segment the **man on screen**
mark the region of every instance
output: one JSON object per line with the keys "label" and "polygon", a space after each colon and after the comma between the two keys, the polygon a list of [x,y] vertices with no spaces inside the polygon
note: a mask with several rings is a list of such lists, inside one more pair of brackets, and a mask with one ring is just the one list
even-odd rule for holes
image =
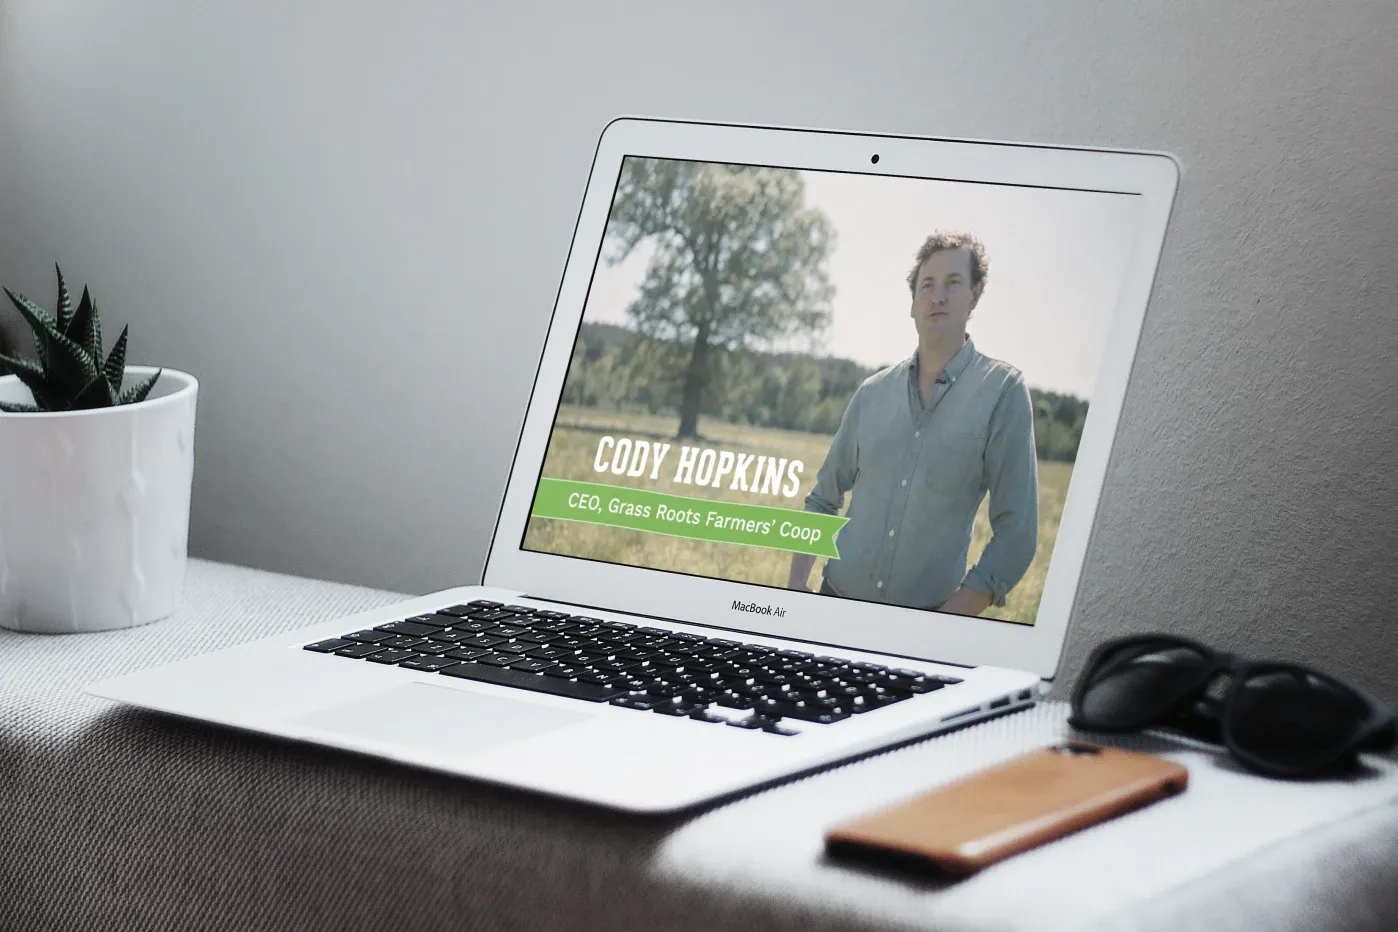
{"label": "man on screen", "polygon": [[[1037,467],[1030,396],[1018,369],[978,353],[965,328],[986,286],[988,260],[982,243],[965,232],[936,232],[921,245],[908,280],[919,347],[910,358],[867,379],[853,395],[804,506],[809,511],[838,515],[849,491],[848,522],[836,537],[840,559],[827,561],[820,590],[823,594],[973,615],[1005,602],[1005,595],[1022,578],[1036,551],[1038,515]],[[992,536],[975,566],[966,571],[975,513],[988,491]],[[788,587],[806,591],[814,556],[799,553],[793,557]]]}

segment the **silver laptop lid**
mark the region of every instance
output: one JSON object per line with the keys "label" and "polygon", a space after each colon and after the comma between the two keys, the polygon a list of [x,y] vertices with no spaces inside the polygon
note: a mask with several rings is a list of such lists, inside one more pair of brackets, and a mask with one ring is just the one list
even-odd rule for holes
{"label": "silver laptop lid", "polygon": [[1174,160],[1153,154],[622,119],[606,128],[597,152],[487,566],[485,582],[560,601],[942,661],[1020,667],[1051,677],[1058,660],[1177,180]]}

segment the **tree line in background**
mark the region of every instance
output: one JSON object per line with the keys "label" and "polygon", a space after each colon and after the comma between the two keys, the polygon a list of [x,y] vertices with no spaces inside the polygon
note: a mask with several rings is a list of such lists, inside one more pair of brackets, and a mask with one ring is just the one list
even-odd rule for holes
{"label": "tree line in background", "polygon": [[[698,413],[737,424],[833,435],[856,388],[876,370],[847,359],[741,349],[715,352],[710,361],[713,371]],[[631,329],[609,324],[583,323],[561,397],[564,403],[595,408],[679,414],[684,400],[686,365],[692,354],[691,346],[649,338]],[[1089,403],[1074,396],[1030,388],[1038,458],[1070,462],[1074,461]]]}

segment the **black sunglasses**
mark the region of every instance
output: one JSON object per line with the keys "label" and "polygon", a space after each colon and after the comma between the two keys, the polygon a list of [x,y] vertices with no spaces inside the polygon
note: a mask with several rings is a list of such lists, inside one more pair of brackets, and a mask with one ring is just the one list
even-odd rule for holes
{"label": "black sunglasses", "polygon": [[1284,663],[1247,661],[1185,638],[1164,634],[1143,634],[1115,639],[1096,647],[1072,692],[1070,726],[1107,733],[1161,727],[1226,747],[1235,759],[1252,770],[1278,777],[1308,777],[1356,764],[1358,751],[1383,751],[1394,747],[1398,735],[1394,715],[1382,702],[1356,688],[1310,668]]}

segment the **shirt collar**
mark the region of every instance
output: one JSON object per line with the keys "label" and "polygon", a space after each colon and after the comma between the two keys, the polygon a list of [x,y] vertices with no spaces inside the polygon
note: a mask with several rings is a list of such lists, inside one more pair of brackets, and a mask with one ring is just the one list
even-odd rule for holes
{"label": "shirt collar", "polygon": [[[936,379],[937,383],[950,383],[955,381],[965,370],[969,365],[976,352],[973,341],[968,336],[963,346],[948,362]],[[919,355],[916,348],[908,361],[910,376],[916,382],[919,372]]]}

